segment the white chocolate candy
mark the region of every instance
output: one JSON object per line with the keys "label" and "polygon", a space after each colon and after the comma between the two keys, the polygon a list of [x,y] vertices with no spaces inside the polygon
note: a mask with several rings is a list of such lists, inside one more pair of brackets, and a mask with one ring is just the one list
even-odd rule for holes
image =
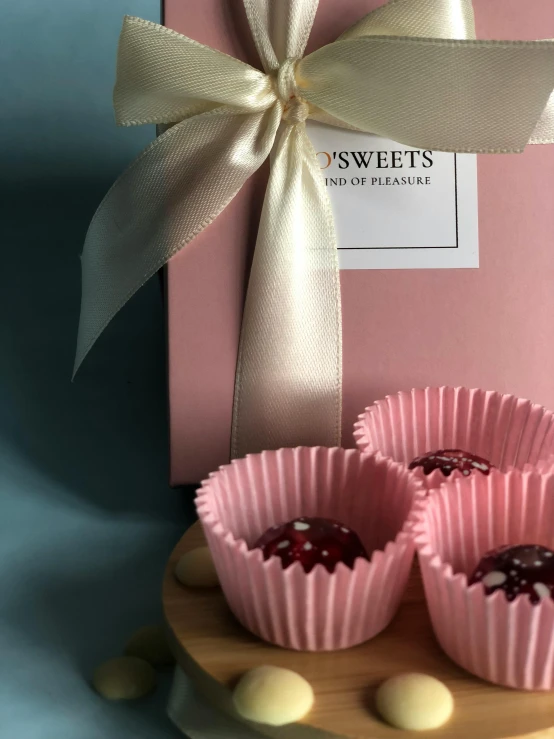
{"label": "white chocolate candy", "polygon": [[149,663],[136,657],[126,656],[109,660],[100,665],[94,672],[92,683],[96,691],[105,698],[109,700],[132,700],[141,698],[149,693],[155,688],[157,679],[155,671]]}
{"label": "white chocolate candy", "polygon": [[218,586],[219,582],[211,554],[208,547],[199,547],[188,552],[181,557],[178,562],[175,569],[175,574],[180,583],[188,587],[197,588],[210,588]]}
{"label": "white chocolate candy", "polygon": [[435,678],[428,675],[415,673],[408,673],[395,676],[387,680],[379,686],[376,695],[376,707],[383,719],[396,728],[415,731],[422,731],[435,729],[445,724],[451,717],[454,707],[454,700],[451,692],[444,684]]}
{"label": "white chocolate candy", "polygon": [[165,626],[162,624],[146,626],[136,631],[131,637],[127,643],[124,650],[124,655],[137,657],[146,661],[155,667],[167,666],[173,664],[175,660],[167,642]]}
{"label": "white chocolate candy", "polygon": [[236,686],[233,695],[233,701],[236,709],[240,716],[248,720],[262,724],[277,726],[281,726],[298,721],[308,714],[314,703],[314,694],[310,683],[297,673],[283,668],[268,666],[262,666],[251,670],[244,675]]}

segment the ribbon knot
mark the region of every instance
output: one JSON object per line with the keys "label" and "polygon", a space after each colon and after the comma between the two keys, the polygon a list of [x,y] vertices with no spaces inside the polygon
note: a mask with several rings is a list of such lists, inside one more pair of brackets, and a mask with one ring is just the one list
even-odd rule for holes
{"label": "ribbon knot", "polygon": [[284,121],[290,124],[295,124],[304,122],[309,115],[310,109],[309,105],[304,99],[299,96],[296,80],[296,66],[298,62],[298,58],[287,58],[280,66],[277,74],[276,85],[277,96],[283,105],[282,117]]}

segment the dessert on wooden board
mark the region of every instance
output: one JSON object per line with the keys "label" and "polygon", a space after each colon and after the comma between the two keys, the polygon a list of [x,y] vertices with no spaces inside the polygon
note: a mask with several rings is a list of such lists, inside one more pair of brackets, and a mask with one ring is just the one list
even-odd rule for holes
{"label": "dessert on wooden board", "polygon": [[[235,620],[269,647],[262,650],[268,661],[261,664],[253,659],[228,710],[267,735],[270,726],[318,726],[318,701],[323,700],[315,676],[301,670],[307,659],[352,661],[358,671],[356,649],[369,650],[381,638],[385,640],[409,582],[412,559],[417,551],[434,634],[452,671],[457,663],[467,671],[465,680],[478,691],[485,687],[468,672],[491,683],[499,700],[538,701],[540,721],[530,724],[530,730],[554,727],[554,715],[544,711],[546,692],[554,688],[554,602],[550,596],[554,582],[554,532],[554,475],[545,461],[551,453],[552,415],[519,399],[480,391],[444,388],[401,394],[377,403],[374,408],[424,401],[422,418],[429,418],[429,404],[442,395],[434,436],[415,428],[413,437],[434,441],[437,452],[458,439],[441,418],[441,410],[459,430],[464,426],[451,411],[453,404],[464,409],[464,398],[473,397],[473,404],[465,404],[465,429],[481,428],[480,445],[472,446],[476,436],[466,432],[464,450],[447,470],[438,465],[428,475],[415,464],[402,425],[381,424],[381,441],[388,430],[391,445],[384,452],[319,448],[286,449],[249,456],[221,468],[202,484],[197,497],[197,508],[211,554],[220,585],[229,609],[221,619]],[[461,695],[445,678],[401,657],[390,661],[389,674],[380,673],[379,685],[371,682],[372,668],[368,667],[367,690],[372,690],[373,700],[366,707],[368,734],[352,734],[346,725],[342,736],[388,736],[386,726],[409,731],[450,731],[459,719]],[[500,423],[508,407],[523,449],[511,447],[512,426]],[[528,733],[515,723],[503,734],[491,729],[482,736],[522,736]],[[395,461],[386,451],[400,447],[394,431],[404,436],[405,459]],[[503,440],[503,456],[496,455],[497,437],[482,430],[493,428]],[[395,647],[409,653],[417,634],[406,633],[406,643]],[[439,488],[430,489],[424,478],[440,476]],[[191,552],[178,562],[179,581],[183,582],[183,561],[191,561]],[[311,682],[312,693],[289,687]],[[270,644],[283,648],[277,657]],[[485,464],[485,453],[497,463]],[[543,460],[539,470],[529,464]],[[514,643],[513,633],[525,635]],[[511,700],[507,687],[516,689]]]}

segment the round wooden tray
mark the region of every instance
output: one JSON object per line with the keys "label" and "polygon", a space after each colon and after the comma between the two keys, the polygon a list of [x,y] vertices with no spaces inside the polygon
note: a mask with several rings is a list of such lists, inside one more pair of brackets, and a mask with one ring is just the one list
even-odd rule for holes
{"label": "round wooden tray", "polygon": [[384,739],[413,735],[392,728],[381,722],[373,707],[373,694],[378,684],[391,675],[408,671],[424,672],[443,680],[454,693],[456,707],[452,720],[443,728],[414,736],[438,739],[554,739],[554,694],[521,692],[500,688],[476,679],[458,667],[445,656],[435,641],[426,609],[419,574],[415,568],[399,612],[389,627],[376,638],[360,646],[345,651],[322,653],[303,653],[282,649],[263,642],[242,628],[231,614],[220,590],[192,590],[179,585],[174,575],[175,562],[186,552],[205,543],[201,525],[195,524],[182,538],[173,552],[166,569],[163,592],[164,612],[178,663],[194,682],[197,689],[217,707],[233,715],[230,691],[238,678],[250,668],[261,665],[274,665],[289,668],[304,676],[313,686],[316,698],[313,710],[303,722],[278,729],[255,725],[260,733],[280,739],[328,739],[333,736],[354,739]]}

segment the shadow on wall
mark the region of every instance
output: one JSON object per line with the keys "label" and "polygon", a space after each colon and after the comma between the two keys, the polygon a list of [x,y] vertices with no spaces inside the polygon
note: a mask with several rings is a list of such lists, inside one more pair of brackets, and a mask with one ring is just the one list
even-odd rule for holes
{"label": "shadow on wall", "polygon": [[168,488],[168,444],[166,410],[165,357],[162,299],[159,280],[151,280],[114,320],[87,359],[75,382],[71,383],[80,301],[80,254],[88,223],[111,182],[75,179],[48,180],[14,184],[0,183],[0,209],[2,264],[0,275],[1,336],[0,373],[0,468],[7,469],[15,455],[55,482],[60,495],[87,506],[173,520],[178,509],[181,515],[192,515],[191,494],[184,496]]}

